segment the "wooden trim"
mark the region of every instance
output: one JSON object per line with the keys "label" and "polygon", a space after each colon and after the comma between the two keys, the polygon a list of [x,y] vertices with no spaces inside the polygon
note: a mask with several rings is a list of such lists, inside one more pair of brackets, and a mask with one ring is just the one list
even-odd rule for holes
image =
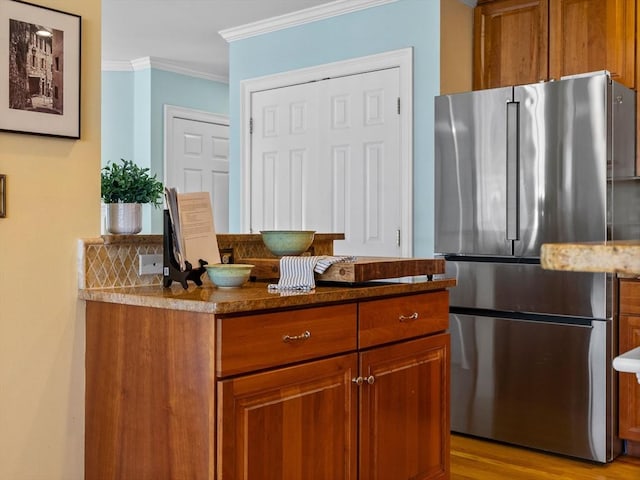
{"label": "wooden trim", "polygon": [[627,440],[626,445],[626,455],[640,458],[640,442],[632,441]]}

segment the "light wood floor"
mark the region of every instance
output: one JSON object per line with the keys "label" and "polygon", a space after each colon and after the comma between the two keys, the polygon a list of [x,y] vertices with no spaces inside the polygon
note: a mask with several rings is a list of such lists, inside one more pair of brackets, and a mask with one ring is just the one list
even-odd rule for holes
{"label": "light wood floor", "polygon": [[451,480],[566,480],[640,480],[640,458],[622,456],[606,465],[571,459],[564,457],[467,437],[453,434],[451,438]]}

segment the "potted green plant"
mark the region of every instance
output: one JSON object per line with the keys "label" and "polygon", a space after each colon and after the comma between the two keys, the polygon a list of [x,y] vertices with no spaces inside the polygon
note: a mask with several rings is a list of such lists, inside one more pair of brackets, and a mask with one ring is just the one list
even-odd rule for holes
{"label": "potted green plant", "polygon": [[121,159],[121,163],[111,162],[101,170],[101,199],[107,206],[107,230],[114,234],[135,234],[140,232],[142,228],[142,204],[153,204],[156,208],[162,205],[163,184],[156,177],[149,174],[149,168],[142,168],[130,160]]}

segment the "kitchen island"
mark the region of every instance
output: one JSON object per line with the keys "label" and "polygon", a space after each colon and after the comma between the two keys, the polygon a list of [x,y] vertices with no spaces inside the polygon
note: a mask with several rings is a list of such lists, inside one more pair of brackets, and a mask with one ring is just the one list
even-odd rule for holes
{"label": "kitchen island", "polygon": [[218,289],[210,284],[184,289],[179,285],[91,289],[81,289],[78,296],[86,302],[86,378],[85,479],[285,479],[449,479],[449,375],[448,288],[455,286],[455,279],[415,277],[354,285],[322,285],[307,293],[269,293],[264,282],[250,282],[240,289]]}

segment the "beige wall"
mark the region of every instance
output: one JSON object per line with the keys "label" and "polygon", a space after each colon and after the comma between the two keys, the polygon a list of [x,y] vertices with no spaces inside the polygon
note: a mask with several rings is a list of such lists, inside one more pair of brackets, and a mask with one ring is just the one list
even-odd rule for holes
{"label": "beige wall", "polygon": [[472,90],[473,32],[473,8],[459,0],[441,0],[441,62],[440,76],[441,94],[464,92]]}
{"label": "beige wall", "polygon": [[38,0],[38,4],[82,16],[82,52],[81,141],[0,132],[0,174],[7,174],[7,218],[0,218],[0,480],[78,480],[83,478],[84,410],[84,319],[77,300],[77,240],[82,237],[96,237],[100,232],[99,170],[100,166],[100,72],[101,0]]}

